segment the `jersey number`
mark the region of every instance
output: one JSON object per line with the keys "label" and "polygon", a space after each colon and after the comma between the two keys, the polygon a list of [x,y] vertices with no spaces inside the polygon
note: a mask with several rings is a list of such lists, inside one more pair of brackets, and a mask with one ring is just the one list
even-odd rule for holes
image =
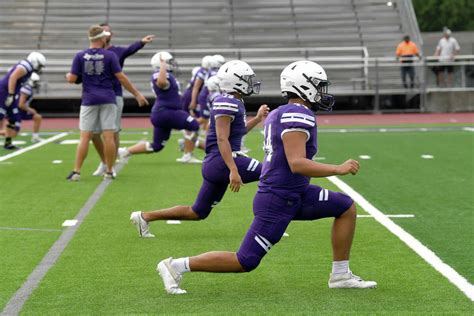
{"label": "jersey number", "polygon": [[263,149],[265,153],[265,161],[270,162],[272,158],[273,151],[271,135],[271,129],[272,125],[270,123],[269,125],[264,127],[264,144]]}

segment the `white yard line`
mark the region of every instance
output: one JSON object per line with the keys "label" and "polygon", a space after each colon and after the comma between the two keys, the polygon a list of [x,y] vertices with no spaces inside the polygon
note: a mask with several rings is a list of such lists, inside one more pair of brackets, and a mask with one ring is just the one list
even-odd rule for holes
{"label": "white yard line", "polygon": [[[390,218],[413,218],[416,216],[413,214],[387,214],[386,216]],[[372,218],[375,216],[371,215],[363,214],[359,214],[358,213],[357,218]]]}
{"label": "white yard line", "polygon": [[4,156],[0,156],[0,162],[4,161],[22,154],[24,153],[40,147],[44,145],[66,136],[69,133],[62,133],[46,139],[42,141],[32,145],[13,152]]}
{"label": "white yard line", "polygon": [[424,245],[418,240],[395,223],[369,202],[361,195],[344,182],[337,177],[333,176],[327,178],[340,189],[346,193],[368,213],[377,221],[395,235],[429,264],[463,292],[471,301],[474,301],[474,286],[450,266],[445,263],[431,250]]}

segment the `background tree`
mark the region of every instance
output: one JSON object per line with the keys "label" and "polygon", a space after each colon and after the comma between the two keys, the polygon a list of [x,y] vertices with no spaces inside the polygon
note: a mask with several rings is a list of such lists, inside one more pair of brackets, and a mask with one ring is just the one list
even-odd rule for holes
{"label": "background tree", "polygon": [[436,31],[441,31],[445,25],[453,31],[463,31],[474,30],[474,0],[412,0],[417,17],[420,29],[423,32]]}

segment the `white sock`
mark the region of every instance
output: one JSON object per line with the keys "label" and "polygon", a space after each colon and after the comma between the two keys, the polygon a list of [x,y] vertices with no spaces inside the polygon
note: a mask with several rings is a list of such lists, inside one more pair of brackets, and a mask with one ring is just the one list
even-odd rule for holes
{"label": "white sock", "polygon": [[37,133],[32,133],[32,138],[39,138],[39,134]]}
{"label": "white sock", "polygon": [[173,259],[171,262],[171,265],[176,272],[180,274],[181,274],[185,272],[190,272],[189,263],[189,257],[186,257],[184,258]]}
{"label": "white sock", "polygon": [[344,260],[342,261],[333,261],[332,266],[332,274],[340,274],[349,273],[349,260]]}

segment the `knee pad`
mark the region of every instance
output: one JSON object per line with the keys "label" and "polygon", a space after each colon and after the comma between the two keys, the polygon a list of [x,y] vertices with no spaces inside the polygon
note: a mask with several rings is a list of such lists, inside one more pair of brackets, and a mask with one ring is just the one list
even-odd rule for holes
{"label": "knee pad", "polygon": [[14,130],[17,132],[20,130],[21,124],[20,122],[12,121],[14,120],[9,120],[6,127],[9,129]]}
{"label": "knee pad", "polygon": [[149,152],[158,152],[164,148],[164,143],[166,143],[166,141],[162,141],[164,142],[161,144],[152,143],[146,142],[146,150]]}
{"label": "knee pad", "polygon": [[262,259],[261,257],[254,255],[246,256],[242,256],[239,251],[237,255],[239,262],[246,272],[250,272],[256,269],[259,265]]}

